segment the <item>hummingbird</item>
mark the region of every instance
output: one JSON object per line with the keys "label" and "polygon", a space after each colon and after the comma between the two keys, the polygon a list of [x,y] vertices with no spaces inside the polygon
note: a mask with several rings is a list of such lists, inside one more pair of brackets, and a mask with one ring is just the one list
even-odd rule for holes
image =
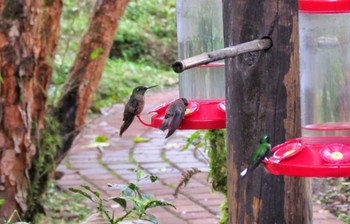
{"label": "hummingbird", "polygon": [[247,168],[240,173],[240,176],[244,177],[245,176],[256,168],[257,168],[260,163],[270,154],[271,150],[271,145],[268,136],[265,135],[260,138],[260,143],[259,145],[252,155],[248,168]]}
{"label": "hummingbird", "polygon": [[187,99],[183,98],[179,98],[171,103],[167,108],[166,110],[166,114],[162,123],[160,127],[160,130],[164,131],[168,128],[169,130],[165,138],[167,138],[171,136],[176,130],[183,120],[188,103]]}
{"label": "hummingbird", "polygon": [[140,114],[143,110],[145,102],[144,95],[145,93],[148,89],[156,87],[157,85],[149,87],[141,86],[134,88],[132,94],[125,107],[123,115],[123,120],[124,122],[121,127],[120,130],[119,136],[123,136],[121,135],[126,131],[133,121],[135,117],[136,116]]}

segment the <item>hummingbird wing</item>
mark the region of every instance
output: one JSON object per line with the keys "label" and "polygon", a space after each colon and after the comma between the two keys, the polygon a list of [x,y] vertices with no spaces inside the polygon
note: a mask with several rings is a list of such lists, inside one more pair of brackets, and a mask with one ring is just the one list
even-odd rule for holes
{"label": "hummingbird wing", "polygon": [[171,123],[173,119],[173,115],[166,114],[162,123],[160,127],[160,130],[164,131],[168,128]]}
{"label": "hummingbird wing", "polygon": [[183,119],[185,112],[186,111],[182,109],[184,108],[177,108],[173,117],[170,124],[169,130],[165,138],[167,138],[171,136],[176,130],[181,123]]}
{"label": "hummingbird wing", "polygon": [[122,135],[129,127],[130,126],[139,110],[139,104],[138,100],[133,97],[131,97],[125,107],[123,115],[123,121],[124,121],[120,129],[119,136],[123,136]]}
{"label": "hummingbird wing", "polygon": [[251,159],[249,167],[241,172],[240,175],[243,177],[250,173],[257,168],[262,161],[270,154],[270,150],[271,146],[268,144],[261,144],[253,154]]}
{"label": "hummingbird wing", "polygon": [[160,127],[160,130],[164,131],[169,128],[170,124],[172,123],[173,117],[174,117],[176,108],[179,101],[180,100],[176,100],[170,104],[167,108],[165,114],[165,116],[162,123]]}
{"label": "hummingbird wing", "polygon": [[123,121],[127,121],[128,120],[132,117],[134,117],[137,113],[139,105],[138,100],[134,98],[130,98],[125,107],[123,115]]}

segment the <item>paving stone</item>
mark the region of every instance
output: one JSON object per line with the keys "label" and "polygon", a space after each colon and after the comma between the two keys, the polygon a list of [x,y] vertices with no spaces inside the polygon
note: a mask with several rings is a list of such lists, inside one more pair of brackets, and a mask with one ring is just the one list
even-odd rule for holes
{"label": "paving stone", "polygon": [[191,220],[187,223],[190,224],[216,224],[218,223],[218,219],[216,218],[207,218],[205,219],[199,219]]}
{"label": "paving stone", "polygon": [[194,212],[190,211],[192,212],[187,212],[182,214],[181,216],[185,218],[187,220],[198,220],[198,219],[203,221],[204,220],[210,218],[215,218],[216,215],[214,215],[206,211],[196,211]]}

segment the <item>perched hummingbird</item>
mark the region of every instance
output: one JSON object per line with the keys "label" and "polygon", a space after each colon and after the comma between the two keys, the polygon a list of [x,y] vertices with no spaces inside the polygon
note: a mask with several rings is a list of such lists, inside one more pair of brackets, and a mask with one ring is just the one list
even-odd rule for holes
{"label": "perched hummingbird", "polygon": [[121,127],[120,130],[119,136],[123,136],[121,135],[126,131],[133,121],[136,115],[139,115],[143,110],[145,102],[144,97],[145,92],[149,89],[152,88],[156,87],[156,85],[154,86],[149,87],[141,86],[135,87],[130,98],[125,107],[123,115],[123,120],[124,122]]}
{"label": "perched hummingbird", "polygon": [[271,149],[271,145],[269,141],[269,137],[265,135],[263,136],[262,136],[260,140],[260,144],[253,154],[249,163],[249,167],[244,170],[240,173],[240,176],[244,177],[245,176],[256,168],[257,168],[260,163],[268,156],[269,156]]}
{"label": "perched hummingbird", "polygon": [[173,134],[181,123],[185,114],[186,108],[188,104],[188,103],[187,99],[183,98],[179,98],[171,103],[167,108],[166,110],[166,114],[162,123],[160,127],[160,130],[164,131],[168,128],[169,130],[165,138],[167,138]]}

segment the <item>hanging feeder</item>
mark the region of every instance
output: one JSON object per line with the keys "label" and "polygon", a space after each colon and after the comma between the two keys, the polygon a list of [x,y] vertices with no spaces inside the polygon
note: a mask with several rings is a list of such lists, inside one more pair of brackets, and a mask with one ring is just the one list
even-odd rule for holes
{"label": "hanging feeder", "polygon": [[300,44],[300,72],[302,137],[288,141],[273,148],[273,155],[268,159],[264,161],[265,166],[270,173],[277,175],[312,177],[350,177],[350,171],[350,21],[350,0],[300,0],[299,24]]}
{"label": "hanging feeder", "polygon": [[[186,98],[189,103],[182,123],[178,129],[221,129],[226,127],[225,98],[225,93],[224,89],[225,83],[224,62],[217,62],[210,64],[200,64],[193,66],[191,70],[183,70],[179,72],[179,85],[180,97]],[[177,26],[178,54],[180,59],[186,59],[201,53],[223,48],[224,44],[223,39],[222,0],[204,0],[199,3],[197,1],[177,0]],[[138,118],[143,125],[159,128],[164,118],[166,109],[171,102],[160,105],[148,113],[154,113],[149,124]]]}
{"label": "hanging feeder", "polygon": [[[190,98],[184,118],[179,128],[177,129],[220,129],[226,127],[226,110],[225,99],[192,99]],[[208,64],[211,62],[223,59],[229,57],[233,57],[243,53],[269,49],[272,45],[271,39],[267,38],[262,38],[234,46],[225,48],[207,53],[203,53],[174,63],[173,66],[174,71],[179,72],[195,67],[202,66],[205,68],[213,66],[216,67],[222,64]],[[148,113],[157,113],[151,117],[151,123],[147,123],[142,120],[140,116],[137,116],[140,121],[143,125],[152,127],[159,128],[165,116],[165,113],[167,108],[171,102],[158,106]]]}
{"label": "hanging feeder", "polygon": [[[219,129],[226,128],[225,82],[225,75],[223,59],[249,52],[269,49],[272,45],[272,41],[268,37],[255,40],[234,46],[223,48],[223,35],[222,4],[222,0],[202,0],[199,5],[198,1],[177,0],[177,24],[179,60],[172,65],[173,70],[179,74],[179,81],[180,97],[186,98],[189,103],[183,120],[178,129]],[[152,127],[159,128],[165,116],[166,110],[171,102],[160,105],[148,113],[155,113],[152,117],[150,123],[144,122],[139,115],[138,118],[143,125]]]}

